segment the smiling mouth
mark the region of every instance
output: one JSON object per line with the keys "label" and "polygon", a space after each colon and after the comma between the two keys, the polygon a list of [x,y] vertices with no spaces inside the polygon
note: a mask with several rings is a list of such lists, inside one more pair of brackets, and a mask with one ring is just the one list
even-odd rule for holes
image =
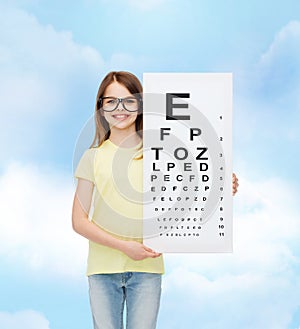
{"label": "smiling mouth", "polygon": [[118,119],[120,120],[125,119],[129,117],[130,116],[125,114],[121,114],[119,115],[113,115],[113,118]]}

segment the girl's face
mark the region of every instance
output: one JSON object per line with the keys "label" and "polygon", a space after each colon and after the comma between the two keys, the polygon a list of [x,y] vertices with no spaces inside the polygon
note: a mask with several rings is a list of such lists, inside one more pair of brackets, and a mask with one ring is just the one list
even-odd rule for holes
{"label": "girl's face", "polygon": [[[125,109],[124,108],[122,103],[120,103],[115,110],[111,112],[102,111],[102,113],[109,124],[111,130],[120,129],[124,130],[135,131],[135,121],[137,117],[137,112],[130,112]],[[115,81],[108,86],[105,91],[103,97],[110,97],[123,98],[132,96],[132,95],[125,86]]]}

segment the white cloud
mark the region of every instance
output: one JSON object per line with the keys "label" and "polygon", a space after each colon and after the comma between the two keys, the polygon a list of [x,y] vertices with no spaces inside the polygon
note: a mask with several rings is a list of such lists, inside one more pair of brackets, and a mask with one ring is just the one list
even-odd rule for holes
{"label": "white cloud", "polygon": [[[23,10],[6,6],[0,4],[0,98],[1,104],[0,139],[11,143],[3,143],[2,155],[3,159],[14,156],[19,159],[27,152],[41,149],[41,138],[44,137],[49,120],[59,117],[71,110],[67,103],[78,104],[78,89],[86,88],[98,78],[99,71],[103,70],[104,62],[98,51],[89,46],[79,44],[74,41],[71,31],[58,31],[51,25],[43,25],[32,15]],[[81,95],[80,100],[85,96]]]}
{"label": "white cloud", "polygon": [[84,276],[87,251],[87,241],[72,230],[71,220],[72,200],[75,188],[68,173],[56,173],[47,168],[41,169],[33,165],[24,166],[14,162],[9,166],[0,179],[0,195],[1,205],[0,256],[13,264],[17,262],[19,266],[38,272],[42,271],[50,275],[56,275],[80,278]]}
{"label": "white cloud", "polygon": [[17,312],[13,313],[5,312],[0,312],[0,328],[11,329],[50,329],[49,322],[43,315],[33,310],[26,310]]}
{"label": "white cloud", "polygon": [[300,117],[300,21],[291,21],[276,33],[273,40],[266,50],[260,57],[256,65],[243,78],[242,82],[236,81],[236,91],[234,111],[234,141],[238,148],[237,156],[241,155],[246,162],[243,166],[248,170],[252,170],[248,161],[255,162],[259,159],[265,160],[262,166],[270,165],[270,171],[287,172],[291,175],[297,174],[297,160],[298,156],[295,150],[299,149],[300,135],[299,125]]}
{"label": "white cloud", "polygon": [[[200,327],[204,329],[212,328],[219,329],[226,328],[261,329],[265,328],[280,329],[288,328],[294,313],[299,305],[298,297],[299,293],[299,284],[290,282],[287,279],[253,273],[246,273],[242,275],[225,275],[217,279],[210,280],[204,275],[183,268],[172,272],[166,279],[167,283],[165,286],[161,313],[162,315],[161,328],[170,327],[176,329],[187,327]],[[185,303],[179,303],[179,297]]]}
{"label": "white cloud", "polygon": [[[296,105],[300,105],[300,98],[299,94],[300,88],[300,21],[291,21],[281,29],[275,36],[273,41],[265,53],[263,53],[259,61],[258,70],[260,78],[260,86],[267,97],[270,96],[280,100],[284,98],[288,100],[292,95]],[[289,106],[290,102],[285,105]]]}
{"label": "white cloud", "polygon": [[[70,82],[70,78],[79,73],[88,71],[91,74],[97,74],[97,70],[101,69],[104,64],[100,54],[96,50],[89,46],[81,45],[75,42],[70,31],[56,31],[52,25],[43,25],[39,23],[36,17],[22,10],[14,8],[1,8],[1,29],[0,35],[2,55],[0,62],[4,73],[8,73],[26,77],[30,74],[37,79],[41,78],[54,84],[55,90],[59,91],[64,84],[66,80]],[[22,91],[22,88],[16,88],[17,91]]]}
{"label": "white cloud", "polygon": [[[269,46],[267,51],[261,56],[261,65],[269,65],[273,60],[282,56],[292,55],[292,59],[299,61],[297,55],[300,51],[299,41],[300,37],[300,21],[291,21],[286,25],[276,34],[274,39],[270,46]],[[290,63],[285,63],[286,66]]]}
{"label": "white cloud", "polygon": [[[294,314],[300,309],[300,274],[299,270],[300,260],[300,242],[299,207],[297,197],[298,193],[296,189],[280,179],[273,179],[257,182],[249,182],[244,177],[240,177],[240,190],[235,198],[234,239],[234,254],[208,254],[166,255],[167,273],[165,277],[163,300],[161,312],[161,327],[182,328],[197,323],[204,329],[216,328],[226,328],[261,329],[265,328],[280,329],[289,328]],[[179,295],[184,304],[177,301]]]}
{"label": "white cloud", "polygon": [[92,47],[80,44],[75,41],[70,31],[59,31],[51,25],[41,24],[35,16],[21,9],[7,5],[0,5],[0,100],[1,104],[0,139],[7,142],[2,143],[2,151],[0,157],[2,163],[15,159],[19,160],[32,154],[39,156],[39,152],[45,152],[44,145],[47,141],[51,143],[55,137],[55,132],[50,131],[53,123],[57,128],[58,124],[54,121],[61,121],[60,128],[69,125],[67,113],[72,114],[72,121],[74,111],[86,111],[87,114],[92,112],[93,106],[86,105],[95,103],[89,96],[95,94],[98,86],[100,76],[110,69],[129,70],[135,72],[141,72],[149,60],[142,56],[138,58],[125,53],[115,53],[105,63],[100,53]]}

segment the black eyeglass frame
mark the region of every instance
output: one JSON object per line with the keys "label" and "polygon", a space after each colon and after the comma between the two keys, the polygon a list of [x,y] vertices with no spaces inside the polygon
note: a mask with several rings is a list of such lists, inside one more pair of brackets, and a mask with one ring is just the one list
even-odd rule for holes
{"label": "black eyeglass frame", "polygon": [[[123,98],[114,97],[110,96],[106,96],[108,97],[100,97],[97,102],[97,109],[100,110],[100,109],[106,112],[111,112],[115,111],[118,107],[121,102],[122,104],[124,109],[129,112],[136,112],[140,110],[142,106],[142,98],[140,97],[131,96]],[[106,110],[102,107],[104,98],[105,99],[107,99],[109,98],[113,99],[118,100],[118,101],[114,109],[112,110]],[[137,110],[133,111],[127,109],[126,106],[123,102],[123,100],[129,99],[133,99],[133,98],[137,100],[138,102],[138,106]]]}

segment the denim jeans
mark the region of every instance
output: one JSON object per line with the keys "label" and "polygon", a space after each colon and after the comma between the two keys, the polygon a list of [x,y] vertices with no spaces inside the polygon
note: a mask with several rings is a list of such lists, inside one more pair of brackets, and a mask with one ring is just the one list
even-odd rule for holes
{"label": "denim jeans", "polygon": [[126,329],[155,329],[156,325],[161,293],[161,274],[138,272],[126,272],[124,273],[102,274],[96,274],[88,277],[89,283],[89,291],[91,308],[93,317],[94,329],[123,329],[123,316],[124,304],[126,301]]}

